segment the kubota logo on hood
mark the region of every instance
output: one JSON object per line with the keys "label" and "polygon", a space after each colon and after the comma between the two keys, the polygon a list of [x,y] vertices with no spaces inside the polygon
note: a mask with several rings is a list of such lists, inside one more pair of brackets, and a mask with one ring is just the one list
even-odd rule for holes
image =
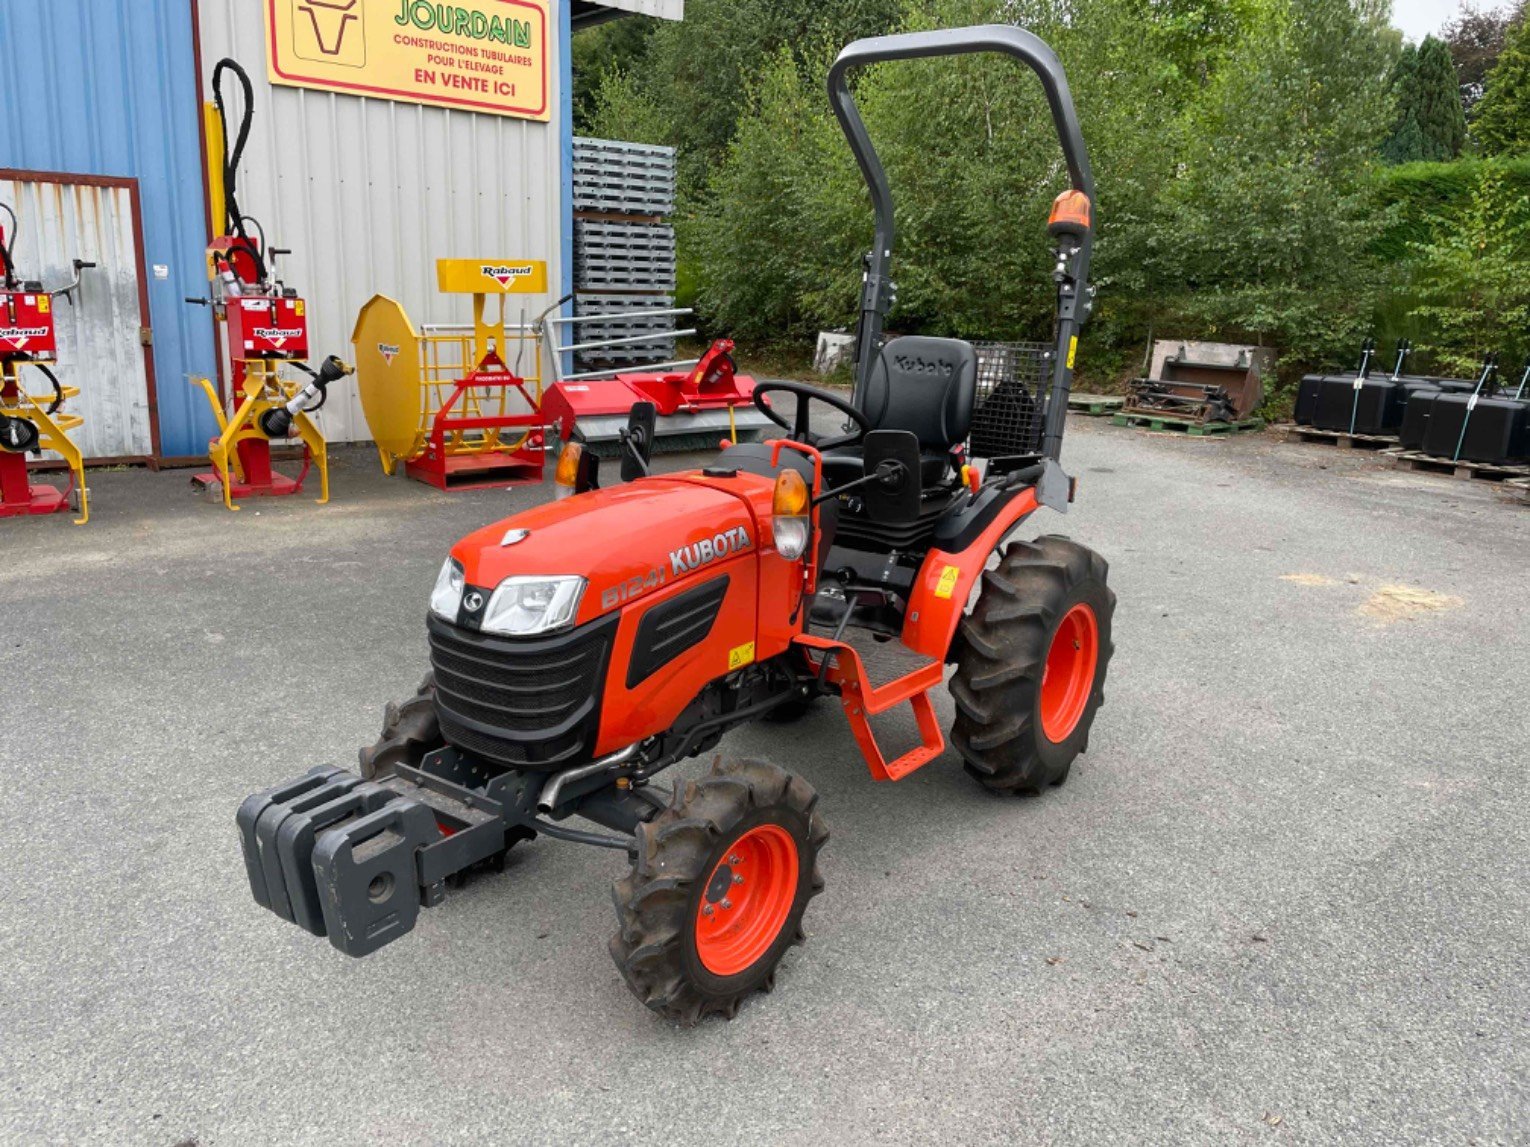
{"label": "kubota logo on hood", "polygon": [[744,527],[737,527],[681,548],[670,553],[671,571],[675,576],[692,571],[717,560],[749,549],[753,543]]}
{"label": "kubota logo on hood", "polygon": [[509,265],[496,265],[486,264],[481,267],[481,274],[498,282],[502,287],[507,289],[514,280],[530,276],[534,273],[535,268],[531,264]]}

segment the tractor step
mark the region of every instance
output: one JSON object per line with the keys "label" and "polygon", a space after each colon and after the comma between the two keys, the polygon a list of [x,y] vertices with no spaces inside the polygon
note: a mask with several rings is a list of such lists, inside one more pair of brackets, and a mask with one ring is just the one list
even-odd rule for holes
{"label": "tractor step", "polygon": [[[796,642],[828,659],[828,678],[840,686],[842,705],[854,736],[876,780],[898,781],[942,754],[946,744],[928,691],[944,682],[944,662],[921,657],[894,640],[879,650],[881,667],[895,657],[905,672],[877,685],[860,650],[844,641],[804,633]],[[870,718],[890,711],[906,701],[912,706],[920,738],[920,744],[889,761],[872,730]]]}

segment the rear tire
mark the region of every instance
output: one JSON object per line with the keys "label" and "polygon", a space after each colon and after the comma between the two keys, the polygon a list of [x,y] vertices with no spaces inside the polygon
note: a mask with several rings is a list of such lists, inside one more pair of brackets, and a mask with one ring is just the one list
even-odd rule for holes
{"label": "rear tire", "polygon": [[776,968],[787,949],[806,940],[801,921],[809,901],[824,887],[816,859],[829,834],[815,810],[818,795],[805,781],[763,761],[719,762],[705,779],[678,788],[672,805],[637,829],[633,871],[612,886],[619,929],[608,946],[631,991],[651,1010],[688,1027],[711,1013],[731,1019],[747,996],[773,987]]}
{"label": "rear tire", "polygon": [[1075,758],[1086,750],[1093,719],[1104,699],[1103,685],[1112,651],[1111,630],[1116,597],[1107,585],[1108,565],[1100,555],[1064,537],[1046,536],[1029,543],[1013,543],[1004,553],[997,570],[984,571],[978,604],[961,625],[957,671],[950,684],[957,711],[951,739],[963,757],[967,771],[991,791],[1032,794],[1065,781]]}

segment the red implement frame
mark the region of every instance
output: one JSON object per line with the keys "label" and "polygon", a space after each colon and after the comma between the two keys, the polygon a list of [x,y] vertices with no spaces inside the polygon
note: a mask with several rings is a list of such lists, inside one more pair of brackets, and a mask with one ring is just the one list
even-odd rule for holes
{"label": "red implement frame", "polygon": [[[491,350],[475,370],[459,380],[434,418],[424,449],[416,459],[406,462],[407,475],[443,490],[480,489],[541,482],[545,463],[545,419],[525,380],[512,373],[497,353]],[[518,391],[532,410],[525,414],[468,415],[455,413],[466,401],[469,391],[510,387]],[[468,433],[524,430],[520,445],[512,450],[499,445],[499,434],[488,435],[483,452],[462,445]]]}

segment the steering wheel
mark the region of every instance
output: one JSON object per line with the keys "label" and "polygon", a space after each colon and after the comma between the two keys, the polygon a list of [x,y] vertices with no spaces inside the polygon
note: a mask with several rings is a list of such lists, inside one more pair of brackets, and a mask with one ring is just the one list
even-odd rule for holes
{"label": "steering wheel", "polygon": [[[783,380],[770,380],[756,383],[753,393],[753,402],[757,409],[774,423],[789,432],[791,439],[823,451],[858,444],[873,427],[866,415],[847,400],[827,391],[806,384]],[[820,401],[847,416],[855,425],[855,432],[837,436],[825,437],[814,433],[810,428],[810,403],[814,400]],[[779,392],[795,395],[797,399],[795,418],[790,423],[764,401],[764,395]]]}

